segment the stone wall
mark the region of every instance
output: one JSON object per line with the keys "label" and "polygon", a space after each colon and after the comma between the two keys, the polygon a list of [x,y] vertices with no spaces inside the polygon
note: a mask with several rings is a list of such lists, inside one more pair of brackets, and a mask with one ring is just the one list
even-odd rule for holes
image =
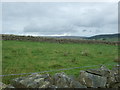
{"label": "stone wall", "polygon": [[120,88],[120,66],[118,66],[120,65],[116,66],[111,70],[110,70],[104,66],[102,66],[98,69],[92,69],[81,71],[80,70],[79,77],[75,78],[74,76],[67,75],[63,72],[61,73],[57,73],[54,75],[53,76],[49,74],[34,74],[24,77],[14,78],[16,79],[11,80],[11,84],[7,85],[6,85],[2,83],[0,83],[3,87],[3,89],[14,88],[55,88],[53,89],[58,88]]}
{"label": "stone wall", "polygon": [[25,41],[39,42],[49,42],[62,43],[81,43],[94,44],[103,44],[116,45],[120,45],[120,42],[114,42],[106,41],[102,41],[98,40],[100,41],[96,40],[82,40],[68,39],[61,39],[53,38],[41,37],[37,37],[33,36],[35,37],[31,36],[22,36],[12,35],[8,35],[2,34],[2,40],[12,40]]}

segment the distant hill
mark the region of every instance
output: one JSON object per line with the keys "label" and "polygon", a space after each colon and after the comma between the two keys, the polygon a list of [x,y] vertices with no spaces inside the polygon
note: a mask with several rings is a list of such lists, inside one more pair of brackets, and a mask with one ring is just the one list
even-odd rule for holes
{"label": "distant hill", "polygon": [[89,39],[93,39],[106,38],[114,38],[119,37],[120,39],[120,34],[105,34],[103,35],[98,35],[90,37],[89,38]]}
{"label": "distant hill", "polygon": [[116,34],[110,34],[98,35],[86,38],[89,39],[102,40],[113,41],[118,41],[118,40],[120,37],[120,33]]}
{"label": "distant hill", "polygon": [[46,36],[49,37],[55,38],[66,39],[87,39],[96,40],[100,40],[113,41],[118,41],[118,38],[120,38],[120,33],[118,34],[109,34],[99,35],[88,37],[74,36]]}
{"label": "distant hill", "polygon": [[66,39],[85,39],[87,37],[75,36],[46,36],[49,37],[55,38]]}

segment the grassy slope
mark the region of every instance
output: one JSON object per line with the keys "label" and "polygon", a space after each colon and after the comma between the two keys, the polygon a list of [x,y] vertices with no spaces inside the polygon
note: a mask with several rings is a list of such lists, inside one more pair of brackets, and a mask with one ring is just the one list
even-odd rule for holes
{"label": "grassy slope", "polygon": [[[114,63],[113,60],[118,54],[118,50],[116,46],[106,45],[98,44],[100,45],[90,44],[71,44],[73,43],[65,44],[50,43],[44,42],[32,42],[14,41],[3,41],[2,46],[3,44],[2,51],[2,63],[3,75],[8,74],[26,73],[31,72],[38,72],[48,70],[52,70],[66,68],[76,67],[94,65],[111,63]],[[63,71],[66,72],[68,74],[78,75],[80,69],[72,69],[74,70]],[[5,83],[9,83],[9,79],[10,81],[11,79],[19,76],[8,76],[3,78],[3,82]],[[80,52],[87,51],[89,55],[87,56],[82,56]],[[49,74],[53,74],[55,72],[53,72]],[[102,52],[101,54],[99,53]],[[85,69],[87,69],[86,67]]]}
{"label": "grassy slope", "polygon": [[[102,41],[119,41],[119,38],[104,38],[106,39]],[[102,40],[102,38],[98,38],[100,39],[96,39],[98,40]]]}

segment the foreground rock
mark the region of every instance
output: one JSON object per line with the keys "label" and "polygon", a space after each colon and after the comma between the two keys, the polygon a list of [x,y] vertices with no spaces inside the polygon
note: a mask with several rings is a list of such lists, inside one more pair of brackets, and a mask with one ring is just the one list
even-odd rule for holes
{"label": "foreground rock", "polygon": [[82,84],[88,86],[86,87],[101,88],[116,88],[120,87],[120,66],[118,66],[120,65],[116,66],[111,70],[108,69],[104,66],[102,66],[98,69],[90,69],[85,71],[81,71],[80,74],[80,75],[79,79]]}
{"label": "foreground rock", "polygon": [[58,73],[53,76],[55,77],[52,77],[48,74],[43,75],[37,74],[35,75],[31,75],[27,77],[23,77],[17,78],[12,80],[12,85],[17,88],[85,88],[87,87],[82,85],[77,81],[76,81],[73,79],[67,76],[66,74],[62,73]]}
{"label": "foreground rock", "polygon": [[22,77],[16,78],[12,80],[10,85],[6,85],[2,83],[0,83],[0,88],[55,88],[53,89],[58,88],[120,88],[120,66],[118,66],[120,65],[116,66],[111,70],[108,69],[104,66],[102,66],[98,69],[91,69],[83,71],[80,71],[80,74],[78,78],[72,77],[74,76],[69,76],[64,73],[57,73],[53,76],[52,76],[48,74],[40,75],[42,74],[36,74],[30,75],[26,77]]}

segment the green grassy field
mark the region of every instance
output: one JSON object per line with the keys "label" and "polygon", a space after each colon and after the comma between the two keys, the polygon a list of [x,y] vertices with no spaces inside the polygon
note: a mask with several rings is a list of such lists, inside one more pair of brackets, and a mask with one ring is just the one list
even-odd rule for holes
{"label": "green grassy field", "polygon": [[[76,67],[87,66],[103,64],[116,64],[116,63],[112,61],[118,56],[118,50],[117,46],[108,45],[98,44],[75,44],[71,43],[67,44],[51,43],[43,42],[33,42],[15,41],[2,41],[2,73],[3,75],[10,74],[26,73],[33,72],[37,72],[49,70],[53,70],[67,68]],[[71,75],[75,75],[75,76],[79,75],[79,71],[82,69],[71,69],[73,70],[61,71],[58,72],[64,72]],[[3,82],[7,84],[9,83],[11,79],[18,77],[21,77],[19,76],[5,76],[7,77],[3,77]],[[87,52],[87,55],[83,55],[82,52]],[[53,74],[57,72],[55,72],[50,72],[50,74]],[[90,67],[88,68],[81,68],[83,69],[87,69],[92,68]],[[110,68],[113,66],[107,66]],[[91,67],[93,68],[97,68],[99,67]]]}

